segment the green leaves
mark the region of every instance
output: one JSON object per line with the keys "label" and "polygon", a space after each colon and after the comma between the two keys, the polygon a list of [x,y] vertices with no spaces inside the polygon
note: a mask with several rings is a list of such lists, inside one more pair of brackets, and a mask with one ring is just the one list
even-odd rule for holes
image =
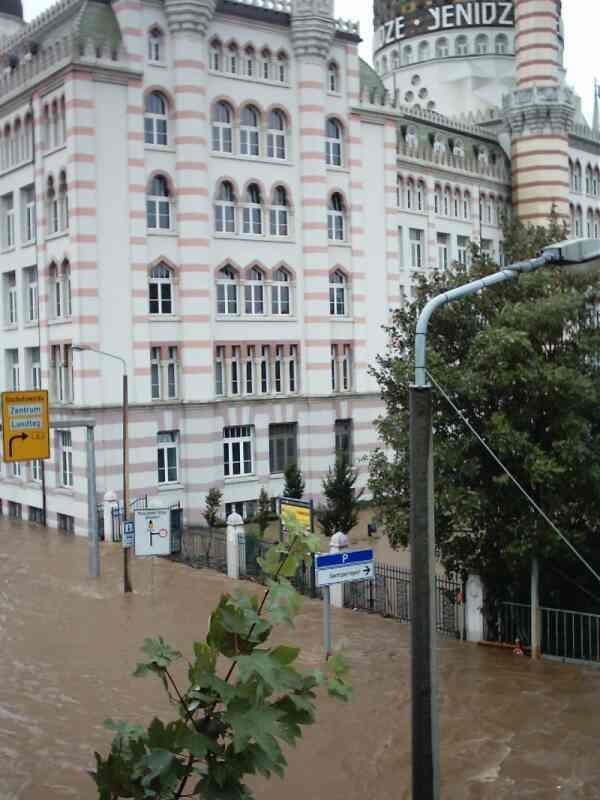
{"label": "green leaves", "polygon": [[228,595],[222,595],[219,604],[211,616],[207,644],[228,658],[234,658],[241,655],[251,653],[256,646],[266,640],[270,633],[271,627],[269,623],[259,617],[257,612],[258,604],[256,598],[239,595],[235,599]]}
{"label": "green leaves", "polygon": [[139,677],[151,673],[161,673],[173,663],[181,658],[181,653],[173,649],[164,641],[162,637],[155,638],[157,639],[145,638],[142,650],[147,657],[146,661],[138,663],[134,676]]}

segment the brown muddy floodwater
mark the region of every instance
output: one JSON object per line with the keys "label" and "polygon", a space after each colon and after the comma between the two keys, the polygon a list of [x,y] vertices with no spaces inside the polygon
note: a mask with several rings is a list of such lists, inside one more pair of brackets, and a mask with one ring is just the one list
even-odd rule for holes
{"label": "brown muddy floodwater", "polygon": [[[141,722],[167,710],[156,681],[130,678],[144,636],[159,634],[186,652],[190,641],[204,633],[208,615],[220,593],[233,585],[220,575],[158,560],[135,561],[133,575],[135,594],[125,597],[120,592],[120,553],[117,547],[103,546],[101,580],[86,579],[87,542],[4,519],[0,523],[0,800],[92,800],[97,794],[85,771],[93,765],[93,749],[106,750],[110,737],[101,724],[107,716]],[[454,641],[441,641],[443,800],[575,799],[600,798],[600,670],[526,659]],[[290,765],[285,781],[257,782],[255,789],[259,800],[409,800],[409,629],[395,622],[344,610],[334,613],[334,638],[349,650],[356,696],[350,706],[323,699],[318,723],[289,757]],[[306,665],[318,663],[321,650],[321,604],[308,600],[293,637],[303,647]]]}

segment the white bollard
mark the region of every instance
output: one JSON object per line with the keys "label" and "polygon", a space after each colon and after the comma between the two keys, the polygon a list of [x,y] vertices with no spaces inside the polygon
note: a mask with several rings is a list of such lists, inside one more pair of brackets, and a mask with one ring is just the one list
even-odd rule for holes
{"label": "white bollard", "polygon": [[104,543],[113,544],[112,533],[113,508],[114,510],[118,505],[116,494],[114,491],[109,489],[104,495],[103,500],[104,539]]}
{"label": "white bollard", "polygon": [[[234,511],[226,520],[227,526],[226,541],[227,539],[227,571],[228,577],[235,579],[239,579],[240,575],[240,536],[244,534],[244,523],[242,517]],[[244,563],[245,561],[245,552],[244,554]]]}
{"label": "white bollard", "polygon": [[[331,537],[330,544],[330,553],[338,553],[348,548],[349,544],[349,538],[344,532],[337,532]],[[342,608],[344,607],[344,589],[343,584],[339,584],[330,586],[330,592],[331,604],[333,607]]]}
{"label": "white bollard", "polygon": [[466,635],[467,641],[482,642],[484,635],[484,622],[483,613],[484,591],[481,579],[478,575],[469,575],[466,585],[465,600]]}

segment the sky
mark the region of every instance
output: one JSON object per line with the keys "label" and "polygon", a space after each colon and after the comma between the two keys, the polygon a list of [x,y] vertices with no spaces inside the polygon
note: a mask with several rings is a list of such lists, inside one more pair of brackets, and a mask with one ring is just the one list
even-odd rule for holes
{"label": "sky", "polygon": [[[582,98],[584,112],[591,119],[593,100],[593,85],[594,77],[600,77],[600,53],[595,49],[598,45],[598,31],[600,27],[600,2],[596,0],[563,0],[563,17],[565,25],[567,47],[565,57],[569,82]],[[361,54],[367,61],[371,62],[372,3],[368,0],[336,0],[336,16],[360,21],[361,31],[364,41],[361,47]],[[47,8],[52,4],[51,0],[23,0],[25,17],[29,20]]]}

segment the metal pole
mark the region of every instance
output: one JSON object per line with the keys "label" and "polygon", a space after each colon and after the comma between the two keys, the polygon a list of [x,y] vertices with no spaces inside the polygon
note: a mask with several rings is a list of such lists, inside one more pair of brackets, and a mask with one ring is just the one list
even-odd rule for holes
{"label": "metal pole", "polygon": [[88,425],[86,429],[87,483],[88,507],[89,577],[100,577],[100,557],[98,527],[97,508],[96,503],[97,499],[96,490],[96,471],[94,437],[94,426]]}
{"label": "metal pole", "polygon": [[47,528],[47,498],[46,485],[45,464],[45,460],[41,460],[41,479],[42,501],[42,509],[43,525]]}
{"label": "metal pole", "polygon": [[409,399],[410,419],[410,523],[411,561],[413,588],[411,595],[412,615],[411,634],[412,702],[412,800],[439,800],[439,740],[435,573],[432,413],[432,391],[430,386],[421,387],[411,386]]}
{"label": "metal pole", "polygon": [[323,618],[324,640],[325,658],[329,659],[332,651],[331,630],[331,610],[330,587],[325,585],[322,589],[323,593]]}
{"label": "metal pole", "polygon": [[541,656],[541,643],[539,595],[539,560],[534,557],[532,561],[531,578],[531,655],[532,659],[539,659]]}
{"label": "metal pole", "polygon": [[[128,512],[128,474],[129,470],[128,447],[128,375],[124,371],[123,378],[123,420],[122,424],[123,452],[123,535],[124,537],[124,524],[127,520]],[[132,592],[132,588],[129,571],[129,548],[123,548],[123,589],[124,593],[128,593]]]}

